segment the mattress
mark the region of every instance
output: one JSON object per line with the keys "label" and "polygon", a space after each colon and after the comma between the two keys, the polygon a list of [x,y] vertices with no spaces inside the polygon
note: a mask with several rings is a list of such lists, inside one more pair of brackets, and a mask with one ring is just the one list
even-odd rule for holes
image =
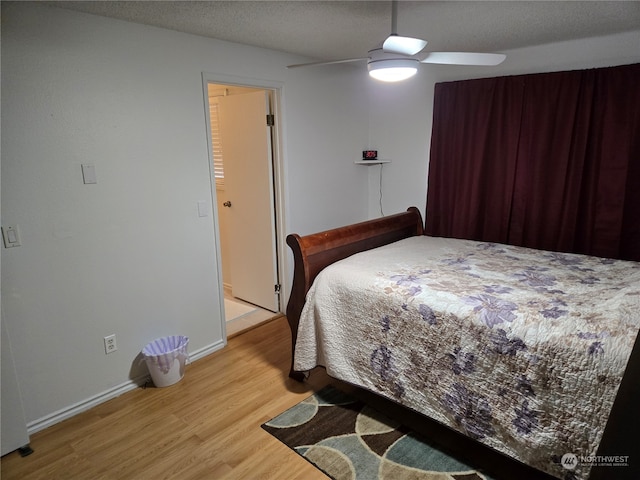
{"label": "mattress", "polygon": [[[302,372],[323,365],[329,375],[367,389],[398,402],[518,460],[560,478],[569,472],[559,462],[564,455],[588,456],[595,455],[640,326],[640,263],[522,248],[500,244],[422,236],[417,236],[355,255],[331,265],[320,272],[309,291],[300,319],[293,368]],[[572,473],[577,478],[588,478],[590,466],[580,463]]]}

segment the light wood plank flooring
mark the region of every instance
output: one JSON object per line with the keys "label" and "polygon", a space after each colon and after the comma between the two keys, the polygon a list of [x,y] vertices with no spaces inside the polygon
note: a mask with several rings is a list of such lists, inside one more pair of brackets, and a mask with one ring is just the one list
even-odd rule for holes
{"label": "light wood plank flooring", "polygon": [[331,381],[323,371],[315,371],[307,383],[301,384],[287,377],[290,358],[290,334],[285,316],[230,339],[227,347],[186,367],[185,377],[177,384],[164,388],[137,389],[33,435],[30,442],[35,453],[22,459],[16,451],[5,456],[1,460],[1,480],[59,479],[70,480],[178,479],[182,480],[241,479],[315,480],[328,478],[291,450],[260,428],[261,424],[302,400]]}

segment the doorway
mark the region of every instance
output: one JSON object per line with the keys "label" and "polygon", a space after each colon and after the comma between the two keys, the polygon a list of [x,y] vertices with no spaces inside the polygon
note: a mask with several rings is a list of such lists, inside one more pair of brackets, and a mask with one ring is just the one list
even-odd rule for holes
{"label": "doorway", "polygon": [[210,131],[213,180],[215,184],[215,209],[220,252],[219,263],[224,291],[225,327],[227,338],[271,319],[281,311],[278,248],[275,167],[274,161],[276,153],[274,146],[277,142],[273,119],[275,95],[271,89],[206,81]]}

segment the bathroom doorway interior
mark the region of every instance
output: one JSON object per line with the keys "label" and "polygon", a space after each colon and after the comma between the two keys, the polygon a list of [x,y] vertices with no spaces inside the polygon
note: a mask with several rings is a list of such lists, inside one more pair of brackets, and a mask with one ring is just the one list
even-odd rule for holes
{"label": "bathroom doorway interior", "polygon": [[280,306],[275,194],[274,190],[273,127],[268,123],[273,109],[273,92],[263,88],[213,83],[207,85],[215,183],[218,230],[220,238],[221,265],[224,290],[224,305],[227,338],[269,320],[280,313]]}

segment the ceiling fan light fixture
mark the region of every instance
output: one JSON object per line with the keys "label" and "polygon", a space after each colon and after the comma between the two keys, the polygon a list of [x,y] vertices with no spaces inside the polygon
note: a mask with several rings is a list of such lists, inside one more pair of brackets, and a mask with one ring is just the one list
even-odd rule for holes
{"label": "ceiling fan light fixture", "polygon": [[419,61],[415,59],[407,58],[394,58],[390,59],[386,59],[371,61],[368,64],[369,75],[375,79],[386,82],[396,82],[405,80],[415,75],[417,72]]}

